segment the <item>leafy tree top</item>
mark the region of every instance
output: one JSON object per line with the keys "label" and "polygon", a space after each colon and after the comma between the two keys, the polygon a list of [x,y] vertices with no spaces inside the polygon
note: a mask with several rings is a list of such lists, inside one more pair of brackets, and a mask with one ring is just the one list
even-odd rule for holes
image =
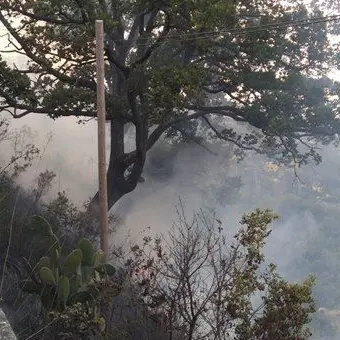
{"label": "leafy tree top", "polygon": [[[338,45],[330,42],[328,32],[332,32],[334,20],[320,19],[324,14],[315,7],[312,13],[300,2],[284,5],[272,0],[251,1],[193,0],[141,1],[69,0],[3,0],[0,5],[0,20],[9,32],[8,38],[11,48],[28,58],[27,67],[22,69],[0,60],[0,95],[3,99],[1,110],[10,110],[16,118],[32,113],[47,114],[53,118],[62,116],[95,117],[96,88],[94,23],[96,19],[103,19],[105,24],[106,83],[107,119],[111,125],[111,153],[108,173],[109,207],[126,193],[134,189],[142,173],[147,152],[165,132],[192,138],[200,125],[215,138],[234,143],[241,151],[250,150],[265,153],[284,161],[304,165],[310,158],[319,163],[321,159],[316,150],[316,142],[330,143],[339,130],[338,109],[338,84],[328,78],[329,73],[339,66]],[[131,122],[136,128],[136,149],[131,152],[124,152],[124,126]],[[250,129],[243,130],[230,124],[231,120],[247,124]]]}

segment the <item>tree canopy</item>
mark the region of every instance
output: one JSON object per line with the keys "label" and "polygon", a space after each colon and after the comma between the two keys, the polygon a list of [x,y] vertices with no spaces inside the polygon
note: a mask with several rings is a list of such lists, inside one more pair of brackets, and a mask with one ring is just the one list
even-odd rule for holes
{"label": "tree canopy", "polygon": [[[312,160],[316,162],[322,161],[316,149],[318,143],[331,143],[339,131],[338,108],[338,83],[329,78],[329,73],[338,68],[339,61],[338,44],[331,42],[329,33],[336,33],[334,27],[337,17],[326,17],[319,8],[308,8],[299,0],[286,5],[274,0],[182,0],[150,1],[146,0],[124,1],[86,0],[3,0],[0,5],[0,21],[8,31],[9,51],[27,56],[27,67],[22,69],[11,63],[0,60],[0,82],[1,110],[9,110],[16,119],[31,113],[46,114],[54,119],[63,116],[76,116],[82,119],[96,117],[96,91],[94,22],[103,18],[105,27],[106,89],[107,117],[111,130],[111,149],[108,170],[108,202],[110,208],[125,194],[134,190],[141,177],[147,153],[163,135],[195,138],[196,132],[203,128],[208,136],[235,144],[240,151],[250,150],[271,155],[277,160],[300,165]],[[124,127],[132,124],[135,129],[135,150],[128,152],[124,149]],[[233,121],[243,123],[248,129],[234,128]]]}

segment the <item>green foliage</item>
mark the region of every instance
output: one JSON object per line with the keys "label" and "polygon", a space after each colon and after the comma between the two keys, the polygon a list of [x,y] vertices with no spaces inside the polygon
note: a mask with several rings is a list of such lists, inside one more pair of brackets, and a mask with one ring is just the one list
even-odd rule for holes
{"label": "green foliage", "polygon": [[67,332],[63,332],[59,335],[64,337],[62,339],[70,339],[68,340],[77,339],[106,339],[106,337],[102,335],[102,332],[105,328],[105,321],[102,317],[98,316],[94,316],[85,305],[80,303],[77,303],[71,306],[67,306],[62,312],[54,311],[50,313],[51,316],[54,321],[53,325],[49,328],[45,338],[56,338],[60,329],[67,330]]}
{"label": "green foliage", "polygon": [[[152,69],[149,75],[145,75],[150,79],[150,91],[147,96],[148,106],[154,109],[154,115],[150,121],[150,125],[156,124],[160,124],[171,111],[175,108],[180,112],[184,109],[188,102],[188,98],[198,98],[201,94],[201,88],[206,78],[205,69],[198,65],[179,66],[175,63],[171,64],[170,63],[156,69]],[[171,73],[171,77],[167,76]]]}
{"label": "green foliage", "polygon": [[87,239],[83,239],[78,242],[78,246],[80,250],[81,250],[83,255],[81,260],[82,264],[88,266],[92,266],[94,263],[95,257],[95,253],[94,248],[90,241],[87,240]]}
{"label": "green foliage", "polygon": [[93,333],[97,334],[96,340],[102,337],[105,328],[105,318],[109,316],[103,313],[103,307],[111,298],[119,293],[120,287],[114,280],[115,269],[110,263],[104,263],[103,251],[96,251],[92,243],[84,238],[78,241],[78,247],[72,250],[64,257],[63,250],[60,246],[60,242],[46,219],[35,215],[32,220],[31,232],[36,233],[36,240],[41,237],[46,247],[46,255],[41,257],[31,271],[30,277],[23,280],[20,285],[22,291],[36,296],[40,301],[43,308],[45,321],[47,325],[43,335],[47,337],[58,337],[69,333],[72,339],[85,336],[86,340]]}
{"label": "green foliage", "polygon": [[[95,0],[81,2],[65,0],[26,1],[24,5],[18,0],[1,1],[2,14],[0,20],[5,27],[12,27],[12,36],[21,46],[19,52],[28,58],[27,69],[19,70],[0,59],[0,95],[4,100],[4,109],[14,108],[25,114],[32,112],[44,113],[53,118],[64,116],[96,117],[95,102],[96,95],[95,40],[94,19],[103,19],[105,26],[106,80],[107,88],[106,98],[107,116],[116,139],[111,139],[111,147],[116,153],[109,167],[113,183],[117,183],[118,198],[133,190],[140,179],[147,152],[164,133],[173,138],[173,131],[182,121],[195,120],[204,123],[195,125],[185,124],[181,127],[197,136],[203,130],[209,136],[236,145],[239,150],[251,150],[268,155],[287,164],[302,165],[310,161],[319,163],[321,159],[316,147],[318,143],[328,144],[334,142],[334,135],[340,131],[338,107],[339,82],[329,79],[329,74],[339,67],[339,43],[331,41],[329,32],[336,31],[336,22],[324,20],[309,21],[323,16],[327,6],[313,3],[243,0],[237,2],[219,0],[153,1],[149,0],[108,2]],[[123,149],[125,124],[134,124],[138,135],[136,149],[126,154]],[[247,123],[252,129],[237,129],[232,121]],[[16,30],[13,23],[19,17],[23,30]],[[126,169],[134,168],[125,180]],[[309,24],[286,25],[296,21]],[[114,196],[109,185],[109,196]],[[156,133],[150,133],[156,126]]]}
{"label": "green foliage", "polygon": [[99,274],[103,275],[107,275],[111,276],[115,274],[115,269],[112,265],[108,264],[101,264],[94,268]]}
{"label": "green foliage", "polygon": [[80,267],[81,267],[83,257],[83,253],[82,249],[75,249],[67,256],[64,262],[63,271],[64,274],[75,273],[77,273],[78,272]]}
{"label": "green foliage", "polygon": [[36,215],[32,217],[32,222],[31,227],[32,225],[32,231],[38,235],[44,237],[49,237],[53,238],[54,235],[52,229],[50,225],[44,217]]}
{"label": "green foliage", "polygon": [[[59,236],[67,234],[69,236],[63,239],[63,251],[71,252],[76,247],[76,240],[80,240],[83,238],[87,238],[91,242],[95,242],[98,234],[97,223],[97,217],[92,215],[87,209],[87,203],[84,203],[83,207],[79,208],[68,198],[65,192],[59,192],[56,198],[51,201],[47,204],[43,204],[43,215],[49,222],[54,233]],[[109,222],[113,221],[112,215]]]}
{"label": "green foliage", "polygon": [[196,214],[192,220],[187,220],[182,208],[178,209],[178,221],[168,233],[154,240],[146,235],[141,246],[135,245],[131,247],[131,256],[125,263],[128,272],[142,290],[139,295],[154,314],[164,316],[166,328],[186,339],[208,338],[227,339],[232,333],[234,339],[265,340],[281,339],[294,340],[298,339],[307,340],[311,333],[308,325],[315,310],[312,289],[314,285],[314,277],[310,276],[301,283],[290,283],[283,279],[277,272],[275,265],[266,261],[263,250],[271,230],[269,225],[279,217],[270,210],[257,209],[251,213],[243,216],[240,230],[231,238],[226,235],[225,228],[221,221],[214,218],[209,218],[203,214]]}
{"label": "green foliage", "polygon": [[43,284],[46,285],[56,285],[56,279],[54,276],[54,274],[51,269],[46,267],[42,267],[39,272],[40,279],[41,279]]}
{"label": "green foliage", "polygon": [[64,307],[65,307],[69,296],[71,291],[70,282],[68,278],[69,277],[63,276],[58,280],[57,291],[58,297]]}
{"label": "green foliage", "polygon": [[[264,307],[261,316],[256,316],[252,325],[246,321],[237,326],[236,331],[240,339],[247,339],[252,340],[261,339],[265,340],[278,339],[292,340],[301,339],[309,339],[312,334],[306,326],[311,320],[310,315],[315,312],[314,302],[312,296],[312,289],[314,284],[315,278],[311,276],[301,284],[291,284],[281,278],[274,276],[268,283],[268,291],[267,295],[262,297]],[[300,306],[306,306],[303,308]]]}
{"label": "green foliage", "polygon": [[31,279],[23,281],[21,286],[24,291],[36,294],[42,293],[41,299],[42,303],[46,310],[64,310],[66,306],[79,302],[83,303],[96,301],[101,293],[95,289],[95,284],[103,280],[107,277],[114,275],[116,269],[111,265],[103,262],[103,255],[101,251],[96,252],[91,242],[87,239],[83,239],[78,242],[78,247],[72,251],[64,258],[62,258],[58,240],[47,221],[43,218],[38,216],[34,216],[33,222],[34,230],[46,239],[51,239],[49,243],[58,245],[48,248],[49,256],[43,256],[36,264],[31,274]]}

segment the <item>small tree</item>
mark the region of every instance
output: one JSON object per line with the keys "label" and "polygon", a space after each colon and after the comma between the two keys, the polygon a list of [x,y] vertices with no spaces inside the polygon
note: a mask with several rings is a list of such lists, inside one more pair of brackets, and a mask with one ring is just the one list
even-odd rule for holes
{"label": "small tree", "polygon": [[6,179],[13,179],[32,165],[33,160],[39,155],[39,149],[33,144],[29,142],[31,132],[29,128],[24,127],[18,130],[11,130],[9,120],[3,117],[0,117],[0,143],[11,152],[6,159],[6,155],[2,154],[0,160],[0,172],[1,180]]}
{"label": "small tree", "polygon": [[310,314],[315,311],[311,292],[314,280],[312,276],[300,284],[287,282],[278,275],[274,264],[266,265],[262,249],[270,233],[269,224],[278,217],[269,210],[257,210],[243,217],[241,221],[242,227],[229,243],[221,223],[215,219],[209,219],[202,213],[196,214],[191,221],[187,220],[181,208],[178,212],[179,220],[167,235],[156,239],[153,246],[149,237],[144,238],[144,243],[142,247],[136,245],[131,248],[132,255],[125,265],[130,276],[142,289],[140,296],[148,307],[150,313],[156,315],[168,333],[168,339],[259,339],[266,340],[279,339],[286,340],[307,339],[311,334],[306,326],[310,320]]}

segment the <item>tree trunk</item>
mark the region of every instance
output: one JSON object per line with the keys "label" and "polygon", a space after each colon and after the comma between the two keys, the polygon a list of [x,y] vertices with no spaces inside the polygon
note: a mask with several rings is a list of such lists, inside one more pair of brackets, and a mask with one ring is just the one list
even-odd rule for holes
{"label": "tree trunk", "polygon": [[[125,195],[125,193],[120,192],[117,187],[114,183],[115,183],[112,172],[107,171],[107,183],[108,189],[107,187],[108,199],[108,210],[110,210],[119,199]],[[98,217],[99,215],[99,193],[98,190],[91,200],[87,209],[91,216]]]}
{"label": "tree trunk", "polygon": [[188,335],[188,340],[193,340],[193,337],[196,324],[197,323],[194,322],[190,323],[190,325]]}
{"label": "tree trunk", "polygon": [[[119,107],[112,105],[111,107],[107,106],[107,116],[111,119],[110,124],[111,135],[110,138],[110,155],[107,173],[107,182],[108,210],[110,210],[118,200],[126,194],[134,190],[138,183],[143,170],[147,150],[148,132],[148,122],[146,116],[144,118],[137,108],[136,93],[128,91],[127,79],[128,75],[123,72],[117,65],[111,62],[111,74],[108,74],[108,80],[111,95],[115,98],[126,99],[130,108],[126,111],[131,111],[132,116],[134,116],[134,124],[136,128],[136,151],[133,156],[127,161],[127,155],[124,151],[124,127],[126,123],[126,118],[119,118]],[[97,192],[92,199],[87,210],[95,216],[99,217],[99,193]],[[126,51],[124,45],[120,46],[116,46],[116,58],[119,63],[123,65],[126,57]],[[124,40],[124,30],[121,26],[117,31]],[[113,45],[113,40],[108,42]],[[127,170],[129,170],[130,174],[126,174]]]}
{"label": "tree trunk", "polygon": [[[124,123],[118,120],[111,120],[111,132],[110,145],[111,149],[108,168],[107,171],[107,183],[108,211],[112,208],[116,202],[126,194],[134,190],[138,183],[144,166],[145,158],[145,154],[142,160],[137,156],[130,164],[126,164],[125,160],[126,160],[124,152]],[[92,199],[88,207],[88,212],[94,217],[99,217],[99,192],[97,192]],[[133,173],[129,176],[125,174],[126,171],[129,165],[133,166]]]}

